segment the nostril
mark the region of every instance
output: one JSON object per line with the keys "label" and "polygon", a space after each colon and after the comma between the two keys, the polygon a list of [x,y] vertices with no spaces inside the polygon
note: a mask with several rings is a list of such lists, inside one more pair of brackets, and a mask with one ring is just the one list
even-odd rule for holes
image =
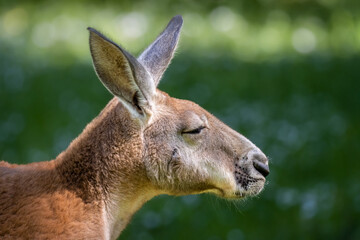
{"label": "nostril", "polygon": [[256,159],[254,161],[253,159],[253,164],[254,168],[258,171],[265,177],[270,173],[269,168],[269,166],[262,162]]}

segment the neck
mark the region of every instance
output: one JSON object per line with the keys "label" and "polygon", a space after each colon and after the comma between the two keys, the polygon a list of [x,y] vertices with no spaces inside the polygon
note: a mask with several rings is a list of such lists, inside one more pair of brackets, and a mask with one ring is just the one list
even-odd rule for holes
{"label": "neck", "polygon": [[132,120],[123,106],[119,103],[117,99],[113,99],[98,116],[85,129],[80,136],[71,143],[67,150],[60,154],[56,160],[57,164],[57,169],[67,188],[75,192],[78,197],[85,203],[95,203],[102,206],[102,220],[104,224],[105,239],[116,238],[124,228],[135,212],[148,200],[157,195],[146,174],[145,166],[143,162],[143,141],[139,123]]}

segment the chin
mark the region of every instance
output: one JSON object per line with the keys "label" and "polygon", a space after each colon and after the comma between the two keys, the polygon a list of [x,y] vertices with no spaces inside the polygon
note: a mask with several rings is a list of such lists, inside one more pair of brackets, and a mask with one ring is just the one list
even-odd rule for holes
{"label": "chin", "polygon": [[237,183],[235,188],[233,191],[229,190],[225,191],[223,190],[219,192],[216,195],[226,199],[244,199],[248,197],[252,197],[257,195],[264,189],[265,183],[265,179],[260,178],[255,180],[254,180],[246,184],[242,183]]}
{"label": "chin", "polygon": [[207,189],[196,193],[211,193],[221,198],[228,199],[243,199],[248,197],[252,197],[258,195],[264,188],[266,181],[264,176],[256,171],[244,169],[234,171],[233,173],[229,172],[223,175],[221,179],[216,179],[215,183],[209,184]]}

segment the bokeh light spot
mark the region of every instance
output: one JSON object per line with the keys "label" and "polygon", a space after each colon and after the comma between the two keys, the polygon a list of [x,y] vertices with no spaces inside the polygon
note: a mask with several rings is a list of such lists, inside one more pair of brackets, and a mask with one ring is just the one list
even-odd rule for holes
{"label": "bokeh light spot", "polygon": [[45,22],[43,22],[36,25],[33,31],[32,38],[33,43],[38,47],[42,48],[46,48],[51,46],[54,42],[56,37],[56,30],[53,24]]}
{"label": "bokeh light spot", "polygon": [[292,36],[292,42],[293,46],[297,52],[304,54],[310,53],[311,52],[315,49],[317,42],[316,38],[313,32],[310,30],[306,28],[300,28],[295,31]]}
{"label": "bokeh light spot", "polygon": [[128,38],[137,38],[143,35],[147,32],[148,26],[148,20],[146,16],[142,13],[138,12],[132,12],[125,15],[120,18],[120,29],[123,35]]}
{"label": "bokeh light spot", "polygon": [[215,29],[222,32],[226,32],[232,29],[235,23],[236,17],[234,13],[230,8],[222,6],[217,8],[213,10],[209,16],[210,18],[211,23],[214,28]]}
{"label": "bokeh light spot", "polygon": [[9,11],[4,14],[2,24],[3,22],[3,30],[4,30],[3,34],[7,35],[8,37],[12,37],[20,35],[25,29],[27,26],[28,18],[27,13],[24,9],[19,7],[20,8],[16,8]]}

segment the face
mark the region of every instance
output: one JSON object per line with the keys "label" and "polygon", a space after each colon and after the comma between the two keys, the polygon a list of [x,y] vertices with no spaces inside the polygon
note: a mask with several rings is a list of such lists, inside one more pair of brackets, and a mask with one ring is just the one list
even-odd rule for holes
{"label": "face", "polygon": [[140,123],[143,132],[144,154],[144,161],[148,177],[156,188],[163,193],[175,195],[195,194],[205,192],[211,192],[226,198],[238,198],[258,194],[264,187],[265,177],[269,172],[268,161],[264,154],[253,144],[247,139],[224,124],[199,106],[189,101],[175,99],[156,89],[159,82],[174,54],[183,22],[181,16],[175,16],[169,23],[165,29],[157,38],[137,59],[96,30],[90,28],[90,48],[95,69],[101,81],[112,94],[117,97],[128,110],[132,120]]}
{"label": "face", "polygon": [[192,102],[173,98],[157,90],[156,105],[149,123],[144,132],[146,155],[145,163],[148,176],[154,185],[167,194],[176,195],[194,194],[206,192],[210,192],[225,198],[240,198],[257,194],[264,188],[265,177],[269,172],[267,158],[256,146],[243,136],[230,128],[199,106]]}

